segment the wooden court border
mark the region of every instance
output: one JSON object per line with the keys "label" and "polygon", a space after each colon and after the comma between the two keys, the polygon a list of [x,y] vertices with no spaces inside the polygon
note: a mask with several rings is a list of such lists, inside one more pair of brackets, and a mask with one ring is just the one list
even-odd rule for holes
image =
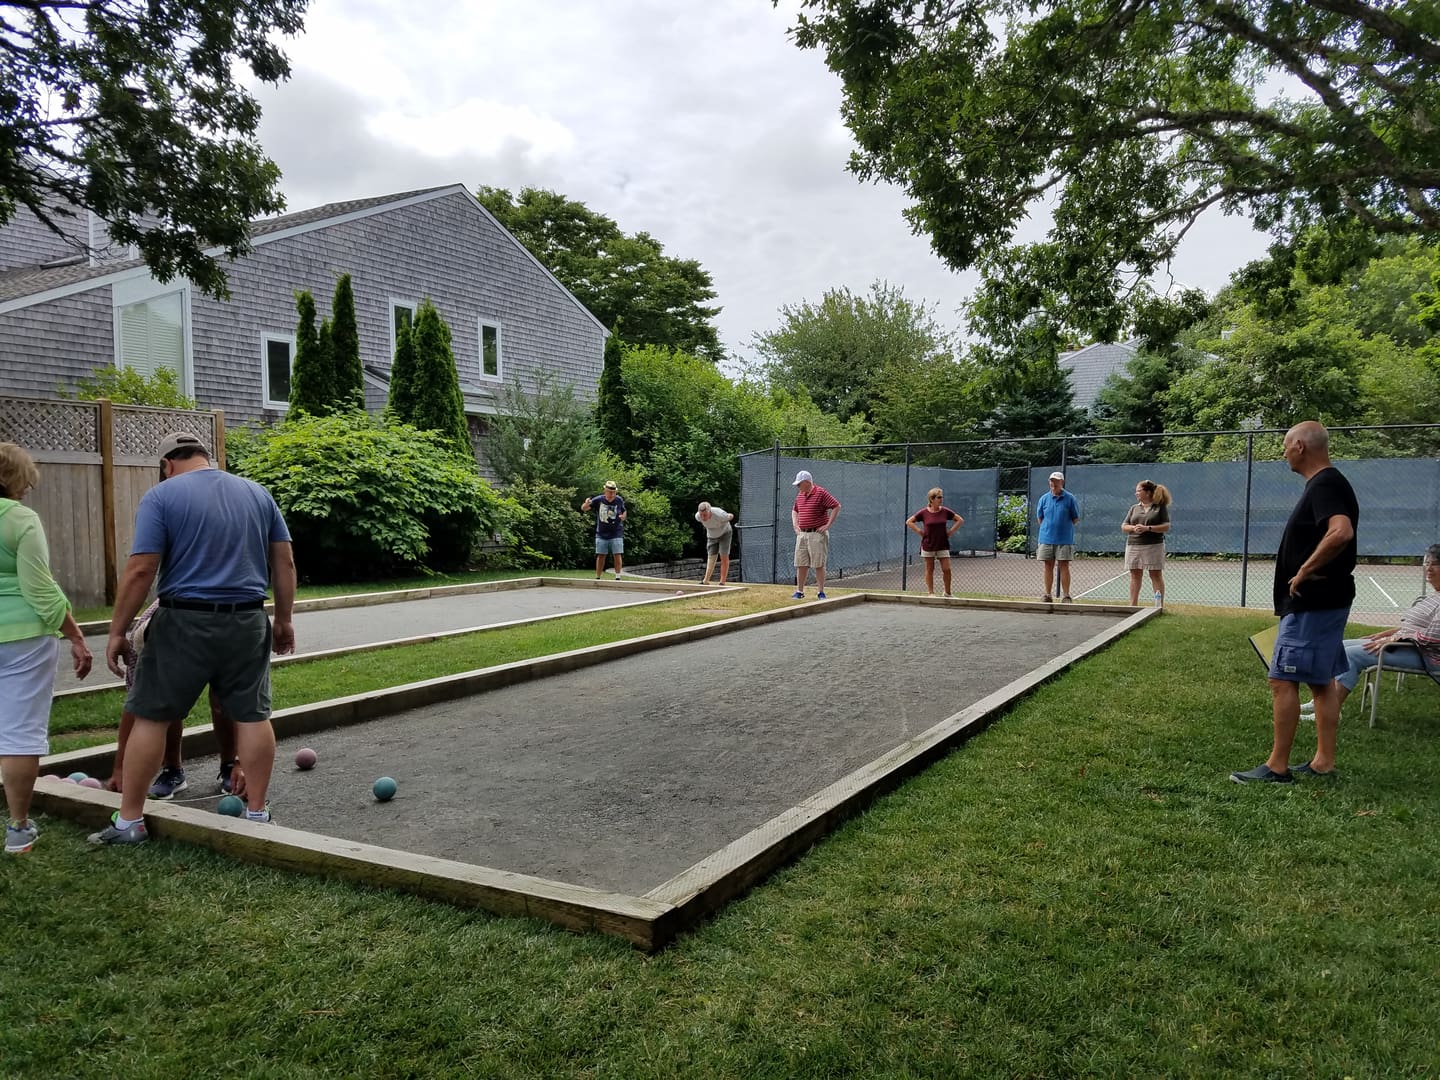
{"label": "wooden court border", "polygon": [[[543,587],[601,588],[640,592],[668,591],[666,579],[579,579],[536,577],[424,589],[396,590],[391,592],[354,594],[296,602],[295,612],[330,610],[490,592],[504,592]],[[605,608],[583,609],[436,632],[292,655],[271,657],[271,668],[411,645],[424,644],[452,637],[534,624],[595,611],[619,611],[632,607],[675,602],[676,594],[616,604]],[[678,581],[676,592],[683,600],[699,595],[744,591],[744,585],[707,586]],[[102,685],[74,687],[55,692],[54,698],[84,697],[125,690],[125,683],[113,681]],[[81,623],[83,633],[96,635],[106,632],[109,622]],[[273,604],[267,602],[266,611],[273,611]]]}
{"label": "wooden court border", "polygon": [[[185,806],[148,801],[144,815],[151,835],[202,845],[244,861],[404,891],[501,915],[544,919],[568,929],[607,932],[649,952],[663,947],[803,852],[842,823],[976,733],[1045,682],[1163,612],[1154,608],[934,598],[863,592],[723,620],[278,711],[272,717],[278,739],[317,732],[682,643],[865,603],[909,604],[1064,614],[1116,614],[1126,618],[846,775],[638,898],[518,873],[410,853],[278,826],[256,824]],[[119,806],[119,795],[42,778],[34,792],[38,810],[99,828]],[[114,760],[112,744],[46,757],[41,767],[49,772],[105,774]],[[200,757],[217,751],[213,730],[208,724],[185,731],[185,754]]]}

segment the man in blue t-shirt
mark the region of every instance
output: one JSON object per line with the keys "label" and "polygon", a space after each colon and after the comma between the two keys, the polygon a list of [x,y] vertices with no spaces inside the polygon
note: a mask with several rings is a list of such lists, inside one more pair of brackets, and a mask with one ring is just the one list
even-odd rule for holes
{"label": "man in blue t-shirt", "polygon": [[[184,719],[208,684],[215,692],[223,711],[236,725],[236,750],[246,779],[247,819],[262,822],[271,820],[265,801],[273,765],[276,738],[269,720],[271,704],[269,654],[294,651],[292,614],[296,580],[290,534],[274,500],[262,486],[212,467],[205,445],[191,433],[166,435],[159,448],[161,483],[144,494],[137,511],[134,537],[113,610],[105,658],[112,673],[124,677],[122,662],[132,654],[126,631],[158,577],[159,608],[152,620],[123,709],[135,717],[124,762],[120,809],[108,826],[88,839],[97,844],[139,844],[148,838],[143,816],[145,794],[163,759],[168,724]],[[267,585],[274,578],[274,627],[264,611]]]}
{"label": "man in blue t-shirt", "polygon": [[1059,589],[1061,602],[1070,603],[1070,561],[1074,558],[1075,526],[1080,521],[1078,502],[1073,495],[1064,489],[1065,477],[1062,471],[1054,471],[1049,476],[1049,491],[1037,501],[1037,519],[1039,523],[1037,558],[1044,563],[1045,581],[1042,602],[1052,602],[1051,586],[1057,562],[1059,566]]}
{"label": "man in blue t-shirt", "polygon": [[626,506],[623,498],[619,497],[616,481],[605,482],[603,493],[587,498],[580,509],[587,514],[594,505],[597,513],[595,548],[597,580],[603,576],[606,555],[613,555],[615,577],[619,579],[622,575],[623,533],[626,516]]}

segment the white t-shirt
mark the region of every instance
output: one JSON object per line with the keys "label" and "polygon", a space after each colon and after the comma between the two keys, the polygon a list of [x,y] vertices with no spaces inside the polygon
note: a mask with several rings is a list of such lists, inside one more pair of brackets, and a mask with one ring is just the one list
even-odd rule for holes
{"label": "white t-shirt", "polygon": [[712,506],[708,520],[702,520],[701,512],[697,511],[694,518],[704,526],[709,539],[719,539],[730,526],[732,515],[720,508]]}

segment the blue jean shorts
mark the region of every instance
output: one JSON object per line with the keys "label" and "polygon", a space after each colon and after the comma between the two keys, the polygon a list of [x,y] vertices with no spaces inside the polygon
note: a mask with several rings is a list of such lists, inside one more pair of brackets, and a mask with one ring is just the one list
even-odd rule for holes
{"label": "blue jean shorts", "polygon": [[1344,647],[1344,630],[1349,614],[1349,608],[1290,613],[1282,618],[1272,656],[1268,678],[1323,686],[1347,671],[1349,666]]}
{"label": "blue jean shorts", "polygon": [[597,556],[606,555],[623,554],[624,548],[623,537],[609,538],[602,538],[597,536],[595,542],[595,552]]}

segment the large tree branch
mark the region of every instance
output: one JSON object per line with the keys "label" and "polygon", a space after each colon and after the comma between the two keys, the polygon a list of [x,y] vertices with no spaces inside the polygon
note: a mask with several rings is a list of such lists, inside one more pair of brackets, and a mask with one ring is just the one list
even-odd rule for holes
{"label": "large tree branch", "polygon": [[1401,54],[1426,60],[1431,63],[1440,63],[1440,44],[1412,27],[1395,19],[1382,8],[1353,0],[1305,0],[1309,5],[1356,21],[1386,40]]}

